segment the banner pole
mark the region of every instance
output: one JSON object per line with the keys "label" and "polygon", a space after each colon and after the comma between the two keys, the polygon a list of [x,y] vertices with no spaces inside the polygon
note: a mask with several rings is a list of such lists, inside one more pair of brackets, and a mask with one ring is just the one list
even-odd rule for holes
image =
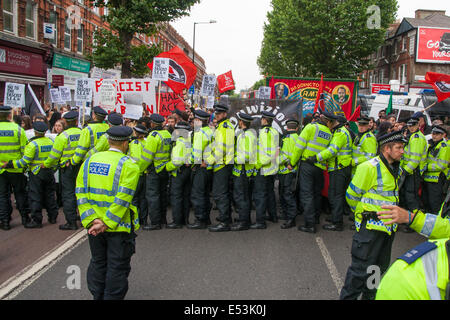
{"label": "banner pole", "polygon": [[431,108],[438,103],[437,99],[435,102],[423,110],[423,112],[424,112],[429,109]]}
{"label": "banner pole", "polygon": [[86,107],[86,103],[87,102],[83,101],[82,106],[82,110],[83,114],[82,119],[82,127],[84,127],[85,121]]}
{"label": "banner pole", "polygon": [[158,90],[158,96],[157,111],[158,115],[160,113],[160,109],[161,93],[161,81],[159,81]]}

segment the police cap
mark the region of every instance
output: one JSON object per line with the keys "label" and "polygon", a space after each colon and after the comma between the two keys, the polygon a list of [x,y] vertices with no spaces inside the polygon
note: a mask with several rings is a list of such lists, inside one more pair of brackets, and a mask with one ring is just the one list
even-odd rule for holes
{"label": "police cap", "polygon": [[108,114],[104,109],[98,106],[96,106],[93,108],[93,112],[98,115],[106,117]]}
{"label": "police cap", "polygon": [[33,128],[35,132],[44,134],[48,129],[48,125],[43,121],[35,121],[33,124]]}
{"label": "police cap", "polygon": [[298,126],[299,125],[299,121],[295,119],[291,118],[286,121],[286,125],[290,124],[294,124]]}
{"label": "police cap", "polygon": [[444,134],[446,134],[447,133],[445,129],[442,127],[438,125],[434,125],[431,131],[431,133]]}
{"label": "police cap", "polygon": [[162,124],[165,120],[165,118],[164,117],[160,115],[155,113],[150,116],[150,120],[155,123],[158,124]]}
{"label": "police cap", "polygon": [[190,129],[191,131],[191,125],[190,127],[189,123],[182,121],[179,122],[175,125],[175,129],[184,129],[189,131]]}
{"label": "police cap", "polygon": [[406,143],[407,141],[402,131],[395,131],[390,133],[389,133],[382,136],[378,138],[378,143],[380,147],[385,144],[388,143],[395,142],[399,142]]}
{"label": "police cap", "polygon": [[202,110],[198,109],[196,110],[194,110],[194,117],[199,119],[202,120],[209,120],[210,116],[210,114]]}
{"label": "police cap", "polygon": [[143,134],[147,134],[148,132],[147,128],[144,126],[140,124],[136,125],[133,129],[137,132]]}
{"label": "police cap", "polygon": [[0,108],[0,112],[5,112],[9,113],[12,109],[13,108],[9,106],[5,106],[1,105]]}
{"label": "police cap", "polygon": [[274,114],[271,112],[266,111],[262,111],[261,114],[263,118],[273,119],[275,118],[275,114]]}
{"label": "police cap", "polygon": [[236,113],[238,114],[236,115],[238,119],[246,122],[250,122],[253,121],[253,117],[245,113],[242,112],[238,112],[240,113]]}
{"label": "police cap", "polygon": [[338,120],[338,117],[334,114],[330,112],[324,111],[323,110],[322,114],[324,117],[330,120]]}
{"label": "police cap", "polygon": [[212,107],[214,108],[214,112],[218,113],[223,112],[227,112],[229,111],[229,107],[225,105],[221,104],[216,104]]}
{"label": "police cap", "polygon": [[63,116],[63,118],[70,121],[71,120],[77,119],[79,114],[78,115],[78,111],[74,110],[73,110],[66,112]]}
{"label": "police cap", "polygon": [[114,126],[110,128],[109,128],[106,133],[108,135],[108,139],[118,141],[124,141],[128,140],[131,136],[133,132],[133,129],[127,126]]}
{"label": "police cap", "polygon": [[370,118],[365,116],[362,116],[357,119],[358,124],[363,124],[361,125],[369,124],[371,119]]}
{"label": "police cap", "polygon": [[109,114],[107,120],[110,124],[116,126],[123,125],[123,120],[122,115],[116,112]]}
{"label": "police cap", "polygon": [[419,118],[412,117],[408,120],[407,125],[409,126],[413,126],[418,124],[419,122]]}
{"label": "police cap", "polygon": [[343,116],[337,116],[337,121],[341,124],[345,124],[349,121]]}

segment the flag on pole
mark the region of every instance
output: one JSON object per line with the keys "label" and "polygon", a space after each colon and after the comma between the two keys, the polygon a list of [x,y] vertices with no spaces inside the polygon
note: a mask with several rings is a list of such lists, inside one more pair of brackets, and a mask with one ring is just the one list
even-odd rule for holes
{"label": "flag on pole", "polygon": [[217,81],[218,87],[220,93],[223,93],[227,91],[234,90],[235,88],[234,82],[232,74],[232,72],[231,70],[226,73],[222,74],[217,77]]}
{"label": "flag on pole", "polygon": [[316,113],[318,109],[320,102],[321,99],[323,102],[324,97],[323,96],[323,75],[322,73],[321,78],[319,88],[317,95],[314,109],[314,113]]}
{"label": "flag on pole", "polygon": [[430,84],[432,86],[436,93],[437,99],[438,97],[438,102],[440,102],[450,97],[450,75],[437,73],[433,72],[427,72],[425,78],[426,79],[419,82]]}
{"label": "flag on pole", "polygon": [[356,122],[359,117],[360,119],[360,115],[361,107],[359,104],[358,106],[355,110],[355,111],[352,116],[348,119],[348,122]]}
{"label": "flag on pole", "polygon": [[389,101],[388,106],[386,110],[386,115],[388,115],[392,113],[393,111],[393,93],[391,90]]}
{"label": "flag on pole", "polygon": [[[181,94],[185,88],[188,89],[192,85],[195,80],[197,73],[197,68],[181,49],[176,46],[169,51],[161,53],[156,57],[161,58],[170,58],[169,67],[169,80],[164,82],[176,93]],[[153,72],[153,61],[146,64]]]}

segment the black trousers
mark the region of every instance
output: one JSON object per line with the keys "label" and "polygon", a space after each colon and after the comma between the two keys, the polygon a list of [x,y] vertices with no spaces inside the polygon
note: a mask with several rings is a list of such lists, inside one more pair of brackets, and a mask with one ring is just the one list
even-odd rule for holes
{"label": "black trousers", "polygon": [[350,183],[351,179],[351,166],[348,167],[333,171],[329,172],[329,180],[328,199],[330,204],[331,210],[331,217],[332,223],[337,224],[343,224],[343,216],[347,205],[346,198],[346,191]]}
{"label": "black trousers", "polygon": [[295,194],[295,185],[296,173],[292,173],[284,174],[278,174],[279,180],[279,192],[281,208],[283,214],[287,219],[291,220],[296,218],[297,214],[297,202]]}
{"label": "black trousers", "polygon": [[194,210],[195,220],[203,222],[207,222],[209,218],[210,214],[211,207],[210,197],[210,193],[212,181],[212,170],[207,170],[206,168],[202,168],[196,165],[192,170],[191,177],[191,183],[192,187],[190,196],[192,205]]}
{"label": "black trousers", "polygon": [[423,194],[423,198],[425,206],[426,211],[429,213],[438,214],[445,199],[446,194],[447,190],[445,190],[446,184],[446,177],[442,172],[437,183],[429,182],[424,182]]}
{"label": "black trousers", "polygon": [[311,228],[315,223],[315,219],[320,217],[321,200],[322,200],[321,192],[324,186],[324,182],[323,171],[319,168],[314,165],[302,161],[299,169],[300,191],[300,200],[303,210],[305,225]]}
{"label": "black trousers", "polygon": [[146,197],[146,175],[144,174],[139,177],[139,178],[135,193],[132,202],[133,205],[137,207],[138,211],[139,218],[139,222],[142,226],[143,225],[147,224],[148,218],[148,205]]}
{"label": "black trousers", "polygon": [[167,223],[168,190],[168,182],[169,178],[168,173],[164,168],[160,173],[156,173],[155,168],[151,166],[147,175],[146,182],[146,196],[148,203],[150,222],[154,225]]}
{"label": "black trousers", "polygon": [[27,183],[25,175],[22,173],[12,173],[5,171],[0,175],[0,221],[7,221],[11,220],[12,209],[11,198],[11,186],[16,200],[17,205],[17,209],[19,210],[21,216],[24,217],[28,216],[28,210],[27,212],[28,203],[27,205],[26,187]]}
{"label": "black trousers", "polygon": [[230,180],[232,175],[232,171],[233,165],[227,165],[218,171],[213,173],[213,179],[212,194],[218,210],[219,212],[218,221],[225,223],[231,223],[231,198],[232,196],[230,192]]}
{"label": "black trousers", "polygon": [[415,170],[412,175],[406,175],[405,180],[400,190],[400,201],[401,207],[405,208],[411,211],[417,209],[421,208],[419,196],[419,191],[421,180],[419,170]]}
{"label": "black trousers", "polygon": [[345,282],[340,294],[340,300],[356,300],[362,292],[362,298],[371,300],[375,299],[376,293],[376,289],[369,288],[368,283],[368,279],[371,274],[368,270],[369,266],[377,266],[382,276],[388,268],[390,264],[392,245],[396,233],[389,234],[379,231],[367,230],[365,222],[363,222],[360,231],[355,233],[353,237],[351,253],[352,261],[350,266],[347,272]]}
{"label": "black trousers", "polygon": [[116,233],[112,232],[106,232],[96,236],[88,235],[91,254],[91,258],[87,273],[87,280],[88,288],[93,296],[94,300],[123,300],[128,290],[128,277],[131,270],[131,258],[135,251],[135,240],[136,236],[134,232],[130,233],[120,232]]}
{"label": "black trousers", "polygon": [[177,224],[187,224],[189,219],[190,207],[190,198],[191,168],[183,165],[178,169],[176,178],[172,176],[171,191],[171,201],[173,222]]}
{"label": "black trousers", "polygon": [[233,197],[237,214],[238,214],[238,221],[244,223],[251,224],[251,215],[250,217],[252,204],[251,189],[251,177],[247,177],[245,172],[238,176],[233,176]]}
{"label": "black trousers", "polygon": [[258,172],[254,179],[253,199],[255,203],[256,211],[256,223],[265,223],[265,214],[267,210],[269,216],[273,218],[277,216],[277,212],[275,195],[274,188],[274,175],[264,176]]}
{"label": "black trousers", "polygon": [[63,210],[65,217],[67,223],[75,224],[77,219],[77,202],[75,193],[76,185],[76,180],[80,165],[75,166],[69,165],[71,166],[60,168],[61,175],[62,193]]}
{"label": "black trousers", "polygon": [[58,208],[56,200],[56,186],[54,176],[54,170],[46,168],[41,168],[38,174],[29,173],[29,192],[28,194],[31,211],[31,218],[38,223],[42,223],[43,216],[42,215],[42,209],[46,208],[47,214],[49,219],[56,219],[58,214]]}

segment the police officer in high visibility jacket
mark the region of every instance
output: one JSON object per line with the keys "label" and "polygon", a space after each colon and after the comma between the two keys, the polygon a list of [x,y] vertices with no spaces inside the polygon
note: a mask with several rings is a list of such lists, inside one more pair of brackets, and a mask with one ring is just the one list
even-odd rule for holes
{"label": "police officer in high visibility jacket", "polygon": [[252,205],[252,198],[250,184],[251,180],[255,174],[255,166],[257,154],[257,141],[256,132],[252,129],[250,127],[253,117],[242,112],[240,112],[236,115],[239,121],[238,124],[240,131],[236,141],[235,155],[233,171],[233,198],[235,202],[236,210],[238,217],[238,221],[230,227],[232,231],[241,231],[249,229],[251,222],[250,216]]}
{"label": "police officer in high visibility jacket", "polygon": [[55,196],[56,196],[54,173],[53,169],[41,168],[41,166],[48,157],[52,148],[53,141],[45,136],[49,126],[44,121],[37,121],[33,123],[33,128],[36,136],[30,140],[26,147],[22,158],[18,160],[10,161],[3,167],[8,168],[29,168],[29,191],[28,193],[32,220],[24,226],[27,228],[42,228],[42,209],[46,208],[49,223],[55,224],[58,213],[58,209]]}
{"label": "police officer in high visibility jacket", "polygon": [[88,236],[91,253],[91,259],[87,273],[88,288],[95,300],[115,300],[124,299],[128,289],[128,278],[131,268],[130,264],[131,258],[135,251],[135,232],[139,227],[139,220],[136,207],[131,204],[139,177],[139,167],[126,155],[133,130],[129,127],[119,126],[111,128],[107,131],[110,147],[109,151],[97,153],[84,162],[77,177],[76,194],[78,207],[83,225],[88,231]]}
{"label": "police officer in high visibility jacket", "polygon": [[71,164],[74,166],[79,165],[84,160],[86,155],[90,149],[94,148],[97,142],[100,138],[109,128],[108,124],[104,122],[105,119],[108,114],[105,110],[97,106],[93,108],[93,121],[86,126],[82,131],[75,153],[71,160]]}
{"label": "police officer in high visibility jacket", "polygon": [[46,168],[60,168],[60,178],[62,189],[62,195],[63,211],[66,219],[66,223],[59,226],[59,229],[64,230],[74,230],[78,229],[77,220],[76,202],[75,191],[76,178],[79,169],[79,165],[75,166],[70,165],[70,160],[74,155],[81,133],[81,129],[77,127],[78,117],[78,113],[75,109],[64,114],[63,118],[66,122],[68,128],[56,137],[51,151],[48,158],[44,162],[43,166]]}
{"label": "police officer in high visibility jacket", "polygon": [[369,160],[376,156],[378,147],[377,140],[370,129],[370,118],[363,116],[357,119],[358,130],[358,134],[354,140],[352,158],[353,174],[356,170],[356,167],[364,162]]}
{"label": "police officer in high visibility jacket", "polygon": [[382,278],[377,291],[376,300],[450,300],[449,264],[450,248],[450,241],[448,237],[444,239],[434,240],[423,243],[409,251],[395,261]]}
{"label": "police officer in high visibility jacket", "polygon": [[[255,166],[256,172],[254,183],[253,198],[256,210],[256,222],[249,227],[252,229],[266,229],[266,220],[274,222],[278,222],[276,203],[274,188],[274,180],[275,176],[278,172],[279,166],[279,158],[280,136],[278,131],[272,127],[272,123],[275,116],[272,112],[262,111],[261,128],[259,132],[257,147],[257,162]],[[267,209],[268,216],[265,215]]]}
{"label": "police officer in high visibility jacket", "polygon": [[450,151],[450,147],[444,138],[446,132],[445,129],[439,126],[434,126],[432,129],[432,141],[429,147],[425,166],[422,170],[424,181],[424,200],[426,211],[437,214],[445,197],[445,188],[449,171]]}
{"label": "police officer in high visibility jacket", "polygon": [[300,185],[300,201],[303,208],[304,216],[304,225],[299,226],[298,230],[303,232],[316,233],[316,227],[314,226],[320,222],[321,198],[321,194],[324,184],[323,170],[325,169],[325,164],[318,161],[316,155],[327,148],[331,140],[332,136],[330,129],[333,128],[337,118],[334,114],[324,111],[320,118],[317,122],[311,123],[306,126],[301,133],[298,140],[298,148],[295,150],[291,165],[296,165],[300,158],[301,161],[299,175]]}
{"label": "police officer in high visibility jacket", "polygon": [[201,229],[205,229],[210,222],[210,212],[211,208],[210,197],[210,192],[212,181],[213,165],[208,165],[207,158],[210,157],[214,133],[209,126],[209,121],[210,115],[206,112],[202,110],[194,110],[194,131],[192,147],[191,161],[192,165],[191,170],[192,185],[191,192],[191,201],[194,211],[195,221],[187,226],[187,228],[196,230]]}
{"label": "police officer in high visibility jacket", "polygon": [[285,223],[281,225],[281,229],[288,229],[294,227],[296,224],[295,219],[297,215],[297,203],[295,194],[296,188],[295,184],[298,166],[294,167],[290,166],[296,147],[297,149],[298,133],[297,135],[299,123],[296,119],[289,119],[286,121],[287,133],[283,136],[280,154],[280,164],[278,173],[279,181],[279,189],[280,203],[282,211],[282,217],[286,219]]}
{"label": "police officer in high visibility jacket", "polygon": [[[10,192],[11,186],[16,200],[16,204],[21,216],[23,225],[26,225],[30,219],[27,207],[26,190],[26,179],[23,168],[14,169],[16,168],[6,169],[0,168],[0,228],[4,230],[10,230],[10,224],[12,209]],[[0,106],[0,162],[2,165],[6,162],[21,159],[23,155],[25,147],[28,142],[24,130],[15,123],[9,121],[12,108],[8,106]]]}
{"label": "police officer in high visibility jacket", "polygon": [[[86,155],[86,158],[89,157],[98,152],[101,152],[109,150],[109,145],[107,136],[104,133],[96,143],[94,147],[89,150]],[[106,121],[109,127],[109,128],[113,126],[119,126],[123,125],[123,120],[122,115],[116,112],[113,112],[107,116],[107,120]]]}
{"label": "police officer in high visibility jacket", "polygon": [[158,114],[152,114],[150,118],[151,122],[152,131],[147,138],[139,163],[140,171],[147,173],[146,184],[146,195],[149,207],[149,215],[152,223],[142,229],[149,231],[154,230],[160,230],[162,224],[167,224],[167,217],[166,219],[168,200],[168,183],[169,177],[166,168],[166,164],[170,161],[171,145],[171,135],[168,131],[163,129],[162,125],[165,120],[164,117]]}
{"label": "police officer in high visibility jacket", "polygon": [[[144,227],[148,225],[148,203],[146,197],[146,177],[145,173],[141,172],[134,197],[132,203],[134,205],[138,208],[139,220],[140,225]],[[129,147],[128,155],[136,164],[140,161],[145,143],[145,139],[148,134],[148,131],[146,127],[140,124],[139,124],[133,128],[135,135],[134,139],[130,142]]]}
{"label": "police officer in high visibility jacket", "polygon": [[331,209],[331,224],[324,225],[323,229],[330,231],[343,231],[343,216],[346,205],[346,192],[351,179],[352,144],[353,146],[351,135],[349,131],[345,126],[347,121],[345,117],[338,117],[338,121],[332,131],[333,136],[328,147],[315,156],[319,162],[327,162],[329,177],[329,182],[328,197]]}
{"label": "police officer in high visibility jacket", "polygon": [[171,190],[170,189],[173,222],[167,225],[167,229],[180,229],[184,225],[189,224],[191,177],[191,143],[190,132],[191,128],[188,122],[180,121],[175,125],[175,129],[173,133],[173,140],[177,142],[172,150],[171,159],[166,166],[166,170],[172,175]]}
{"label": "police officer in high visibility jacket", "polygon": [[234,158],[234,151],[235,133],[234,128],[227,116],[229,109],[226,105],[215,104],[214,107],[215,117],[217,120],[217,127],[215,131],[211,150],[211,154],[207,159],[207,164],[213,165],[213,175],[212,194],[219,212],[218,220],[219,224],[209,227],[209,231],[214,232],[230,231],[231,217],[231,204],[230,181],[232,173]]}
{"label": "police officer in high visibility jacket", "polygon": [[399,195],[398,184],[402,171],[400,164],[404,151],[405,138],[402,132],[393,132],[380,137],[378,143],[380,147],[380,155],[359,165],[347,190],[347,201],[355,215],[356,232],[353,237],[353,241],[351,253],[352,261],[347,273],[344,286],[341,291],[340,299],[357,299],[362,292],[364,299],[372,299],[376,296],[374,289],[369,289],[366,283],[369,276],[367,271],[369,266],[378,266],[382,274],[386,271],[389,265],[393,240],[398,224],[384,225],[385,220],[380,220],[377,214],[381,209],[381,205],[399,205]]}

